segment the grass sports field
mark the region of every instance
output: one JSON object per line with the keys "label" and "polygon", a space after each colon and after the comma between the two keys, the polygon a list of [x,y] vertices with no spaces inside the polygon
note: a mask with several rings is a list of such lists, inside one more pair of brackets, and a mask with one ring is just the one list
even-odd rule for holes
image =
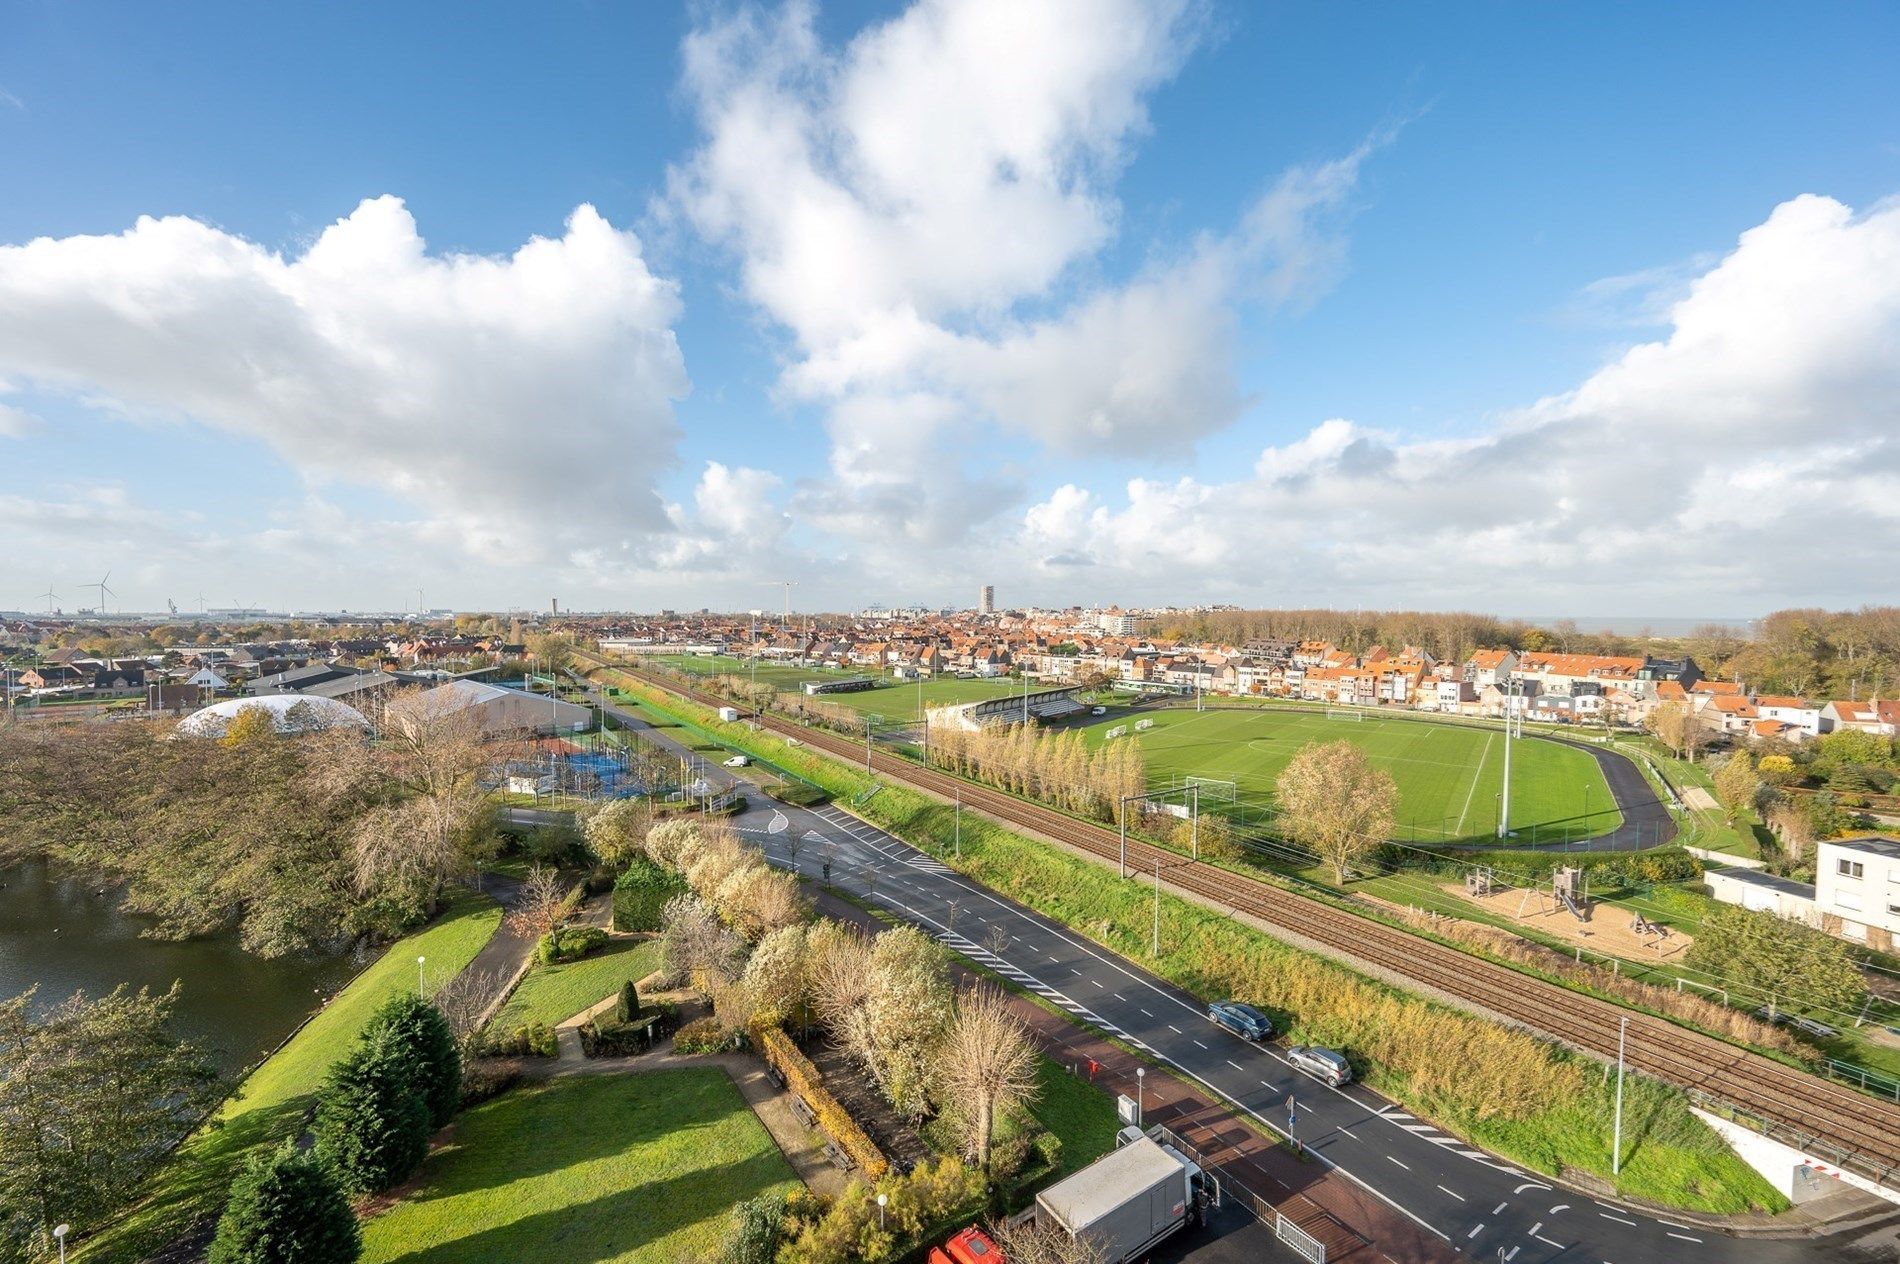
{"label": "grass sports field", "polygon": [[[858,692],[821,695],[819,700],[870,714],[890,723],[911,724],[920,720],[919,698],[925,707],[951,705],[1019,693],[1022,687],[1020,680],[940,678],[917,683],[892,680],[887,674],[867,669],[857,671],[759,663],[755,678],[784,692],[798,691],[806,681],[873,676],[884,682],[877,688]],[[744,658],[676,655],[656,657],[655,661],[689,674],[708,675],[729,674],[749,678],[754,670]]]}
{"label": "grass sports field", "polygon": [[[1275,778],[1299,749],[1310,742],[1350,740],[1395,777],[1400,794],[1397,835],[1404,841],[1435,842],[1494,842],[1504,758],[1502,732],[1420,720],[1368,716],[1359,722],[1328,718],[1321,712],[1284,709],[1195,711],[1184,709],[1152,711],[1153,728],[1137,734],[1126,716],[1091,725],[1086,731],[1090,743],[1101,743],[1112,726],[1128,725],[1126,740],[1140,741],[1151,787],[1171,786],[1190,776],[1234,781],[1240,799],[1258,804],[1272,799]],[[1596,836],[1622,822],[1600,771],[1588,752],[1527,737],[1513,746],[1511,825],[1524,841],[1555,841]]]}

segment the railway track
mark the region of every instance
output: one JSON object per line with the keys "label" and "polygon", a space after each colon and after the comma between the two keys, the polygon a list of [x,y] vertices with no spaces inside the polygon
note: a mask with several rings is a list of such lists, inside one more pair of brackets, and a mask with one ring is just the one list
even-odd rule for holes
{"label": "railway track", "polygon": [[[1149,873],[1159,861],[1164,881],[1181,892],[1293,933],[1335,952],[1501,1016],[1525,1028],[1598,1056],[1615,1058],[1621,1020],[1628,1018],[1626,1061],[1633,1069],[1744,1111],[1764,1122],[1773,1134],[1820,1158],[1890,1186],[1900,1179],[1900,1104],[1888,1103],[1661,1019],[1597,999],[1254,879],[1187,859],[1178,854],[1130,837],[1126,851],[1130,873]],[[1120,833],[875,750],[871,767],[899,782],[946,799],[958,794],[964,806],[1112,862],[1120,861]],[[761,726],[854,765],[864,764],[863,746],[840,736],[763,714]],[[711,707],[732,703],[650,672],[592,659],[602,667]]]}

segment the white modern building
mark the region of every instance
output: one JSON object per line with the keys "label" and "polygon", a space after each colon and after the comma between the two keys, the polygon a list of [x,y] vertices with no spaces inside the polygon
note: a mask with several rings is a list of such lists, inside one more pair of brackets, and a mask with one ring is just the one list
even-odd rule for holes
{"label": "white modern building", "polygon": [[1900,840],[1879,836],[1821,842],[1817,847],[1816,904],[1826,930],[1882,951],[1891,951],[1900,932]]}

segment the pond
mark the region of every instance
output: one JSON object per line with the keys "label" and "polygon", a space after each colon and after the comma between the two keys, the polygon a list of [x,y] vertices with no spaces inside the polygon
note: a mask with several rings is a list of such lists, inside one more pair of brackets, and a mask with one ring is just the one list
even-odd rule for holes
{"label": "pond", "polygon": [[351,978],[362,963],[347,956],[266,960],[243,951],[234,937],[222,936],[170,944],[139,938],[143,920],[118,910],[117,891],[33,862],[0,872],[0,998],[10,998],[38,983],[35,1009],[49,1008],[79,989],[100,996],[122,983],[163,993],[176,979],[183,986],[172,1016],[175,1033],[204,1045],[224,1072],[240,1071],[282,1040],[316,1007]]}

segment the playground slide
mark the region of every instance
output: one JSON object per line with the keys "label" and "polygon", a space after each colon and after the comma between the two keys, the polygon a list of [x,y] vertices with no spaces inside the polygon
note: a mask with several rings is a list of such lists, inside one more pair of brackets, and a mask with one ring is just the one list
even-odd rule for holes
{"label": "playground slide", "polygon": [[1573,915],[1580,921],[1588,921],[1585,910],[1581,907],[1575,897],[1570,892],[1558,891],[1558,896]]}

